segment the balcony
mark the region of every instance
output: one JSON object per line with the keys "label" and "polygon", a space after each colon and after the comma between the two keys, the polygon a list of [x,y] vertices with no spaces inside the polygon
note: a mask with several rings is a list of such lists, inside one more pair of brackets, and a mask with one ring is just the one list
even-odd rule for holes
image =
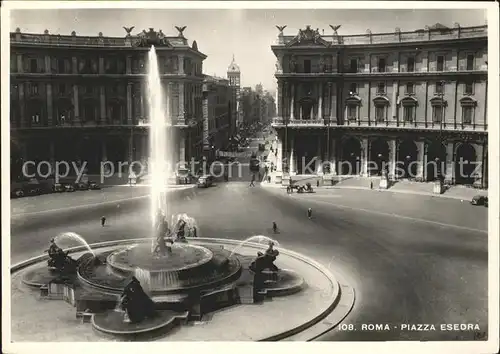
{"label": "balcony", "polygon": [[[324,127],[326,122],[325,119],[307,119],[309,120],[301,119],[288,119],[286,125],[289,127]],[[284,126],[285,124],[285,120],[281,117],[275,117],[272,121],[272,125],[275,126]]]}

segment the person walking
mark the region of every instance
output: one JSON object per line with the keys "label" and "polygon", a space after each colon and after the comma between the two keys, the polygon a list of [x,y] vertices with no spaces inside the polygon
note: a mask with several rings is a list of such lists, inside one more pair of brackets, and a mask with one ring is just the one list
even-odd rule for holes
{"label": "person walking", "polygon": [[276,222],[273,221],[272,225],[273,224],[272,228],[273,226],[273,232],[274,234],[278,233],[278,228]]}
{"label": "person walking", "polygon": [[251,181],[249,187],[253,187],[255,186],[254,181],[255,183],[255,174],[252,174]]}
{"label": "person walking", "polygon": [[308,219],[311,219],[312,217],[312,209],[310,208],[309,207],[307,213]]}
{"label": "person walking", "polygon": [[105,226],[106,218],[107,217],[103,216],[101,218],[101,226],[104,227]]}

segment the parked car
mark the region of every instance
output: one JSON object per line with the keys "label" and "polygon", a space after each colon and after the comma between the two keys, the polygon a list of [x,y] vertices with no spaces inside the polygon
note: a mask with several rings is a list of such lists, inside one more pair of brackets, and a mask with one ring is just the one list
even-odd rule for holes
{"label": "parked car", "polygon": [[89,181],[88,183],[90,191],[91,190],[100,190],[101,188],[99,184],[94,181]]}
{"label": "parked car", "polygon": [[56,193],[58,193],[65,192],[65,188],[63,184],[59,183],[57,183],[52,186],[52,191]]}
{"label": "parked car", "polygon": [[213,185],[214,179],[214,177],[210,175],[203,175],[198,178],[197,185],[200,188],[207,188]]}
{"label": "parked car", "polygon": [[74,192],[76,190],[74,184],[65,184],[64,187],[66,192]]}
{"label": "parked car", "polygon": [[480,195],[477,195],[472,198],[471,203],[473,205],[482,205],[487,206],[488,204],[488,197]]}
{"label": "parked car", "polygon": [[89,186],[88,183],[85,183],[81,182],[79,183],[75,183],[74,187],[75,187],[76,190],[89,190]]}

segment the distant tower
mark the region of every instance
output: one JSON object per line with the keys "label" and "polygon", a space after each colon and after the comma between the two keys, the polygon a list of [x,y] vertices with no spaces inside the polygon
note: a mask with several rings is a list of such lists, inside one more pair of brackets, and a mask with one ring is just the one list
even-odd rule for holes
{"label": "distant tower", "polygon": [[[237,129],[241,123],[242,116],[241,112],[240,95],[240,82],[241,74],[239,66],[236,64],[234,54],[233,55],[232,61],[228,68],[227,77],[229,81],[229,85],[231,86],[233,93],[234,102],[236,102],[236,110],[235,125]],[[237,131],[233,131],[234,134]]]}

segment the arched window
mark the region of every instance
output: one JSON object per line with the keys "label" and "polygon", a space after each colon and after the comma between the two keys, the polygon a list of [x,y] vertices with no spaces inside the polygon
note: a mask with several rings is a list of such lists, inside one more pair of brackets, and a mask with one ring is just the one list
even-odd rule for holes
{"label": "arched window", "polygon": [[475,108],[477,105],[477,101],[471,97],[467,96],[460,99],[460,104],[462,111],[462,124],[464,125],[468,125],[473,123],[474,119]]}
{"label": "arched window", "polygon": [[400,100],[400,102],[402,109],[402,114],[403,122],[407,122],[410,123],[415,121],[416,117],[416,109],[418,102],[413,96],[406,96]]}
{"label": "arched window", "polygon": [[447,101],[442,98],[444,97],[439,96],[435,96],[437,97],[433,97],[430,101],[432,108],[432,117],[433,123],[437,123],[439,124],[445,121],[445,109],[447,105]]}
{"label": "arched window", "polygon": [[385,122],[387,119],[387,114],[389,102],[388,98],[384,96],[378,96],[373,99],[373,101],[375,108],[375,121],[378,122]]}
{"label": "arched window", "polygon": [[346,99],[346,104],[345,119],[348,121],[357,121],[359,118],[359,112],[361,104],[361,99],[357,96],[353,95]]}

